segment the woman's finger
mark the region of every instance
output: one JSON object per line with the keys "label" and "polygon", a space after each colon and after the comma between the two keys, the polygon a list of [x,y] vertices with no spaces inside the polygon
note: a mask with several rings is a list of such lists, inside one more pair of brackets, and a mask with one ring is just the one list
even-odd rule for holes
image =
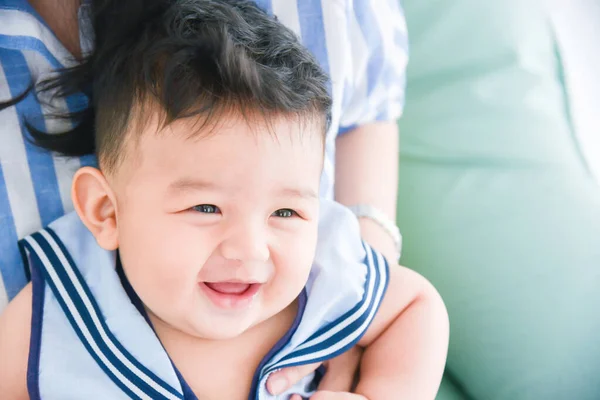
{"label": "woman's finger", "polygon": [[271,395],[277,395],[286,391],[303,378],[315,371],[322,363],[314,363],[305,365],[291,367],[285,368],[271,374],[267,380],[267,389]]}

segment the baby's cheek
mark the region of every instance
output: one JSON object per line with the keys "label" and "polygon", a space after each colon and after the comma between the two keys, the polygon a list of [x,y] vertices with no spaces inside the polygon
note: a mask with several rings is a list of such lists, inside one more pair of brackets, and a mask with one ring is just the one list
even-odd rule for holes
{"label": "baby's cheek", "polygon": [[189,286],[194,284],[194,277],[187,273],[185,266],[178,257],[181,253],[174,252],[171,256],[161,251],[161,247],[155,247],[146,251],[141,250],[128,266],[126,271],[133,287],[145,304],[152,309],[157,307],[162,308],[166,305],[174,305],[183,302],[184,294],[190,291]]}
{"label": "baby's cheek", "polygon": [[310,272],[311,264],[310,262],[300,262],[304,260],[296,259],[297,262],[288,265],[284,268],[280,268],[277,274],[278,287],[278,291],[280,294],[285,307],[298,296],[305,286]]}

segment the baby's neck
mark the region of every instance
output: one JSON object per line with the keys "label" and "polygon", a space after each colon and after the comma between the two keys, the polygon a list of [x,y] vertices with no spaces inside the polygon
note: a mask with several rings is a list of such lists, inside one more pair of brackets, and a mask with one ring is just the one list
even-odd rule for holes
{"label": "baby's neck", "polygon": [[195,337],[169,327],[152,315],[150,317],[157,334],[170,357],[175,365],[198,398],[205,399],[247,399],[255,372],[264,357],[286,333],[291,327],[298,311],[297,300],[278,314],[234,338],[225,340],[208,340]]}

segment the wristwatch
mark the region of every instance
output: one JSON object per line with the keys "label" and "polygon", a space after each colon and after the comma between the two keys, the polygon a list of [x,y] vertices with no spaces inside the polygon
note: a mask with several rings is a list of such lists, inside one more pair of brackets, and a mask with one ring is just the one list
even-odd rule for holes
{"label": "wristwatch", "polygon": [[369,204],[357,204],[355,205],[348,206],[348,209],[354,213],[357,218],[367,218],[373,221],[377,224],[387,233],[391,236],[395,245],[397,252],[397,260],[401,259],[400,258],[402,246],[402,237],[400,231],[395,222],[379,209]]}

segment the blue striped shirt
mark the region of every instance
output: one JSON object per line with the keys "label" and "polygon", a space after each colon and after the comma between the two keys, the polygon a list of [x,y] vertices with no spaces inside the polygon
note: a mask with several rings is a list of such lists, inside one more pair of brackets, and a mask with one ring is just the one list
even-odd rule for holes
{"label": "blue striped shirt", "polygon": [[[321,186],[321,196],[333,198],[335,137],[359,125],[378,120],[396,120],[400,115],[403,108],[408,44],[404,17],[397,0],[256,0],[257,4],[268,12],[277,15],[280,21],[293,30],[313,53],[331,78],[330,90],[333,98],[332,123],[327,139],[326,157]],[[81,165],[94,165],[93,157],[71,158],[58,157],[38,149],[23,139],[23,117],[27,117],[36,127],[50,131],[61,130],[58,121],[43,118],[48,112],[39,102],[35,93],[30,93],[21,103],[0,112],[0,258],[0,312],[28,281],[28,272],[24,266],[17,243],[19,239],[40,229],[72,209],[70,187],[73,174]],[[72,57],[51,32],[44,22],[25,0],[0,0],[0,100],[4,101],[19,95],[33,82],[41,81],[57,68],[72,65]],[[59,109],[73,109],[82,98],[75,96],[66,100],[58,99],[53,106]]]}

